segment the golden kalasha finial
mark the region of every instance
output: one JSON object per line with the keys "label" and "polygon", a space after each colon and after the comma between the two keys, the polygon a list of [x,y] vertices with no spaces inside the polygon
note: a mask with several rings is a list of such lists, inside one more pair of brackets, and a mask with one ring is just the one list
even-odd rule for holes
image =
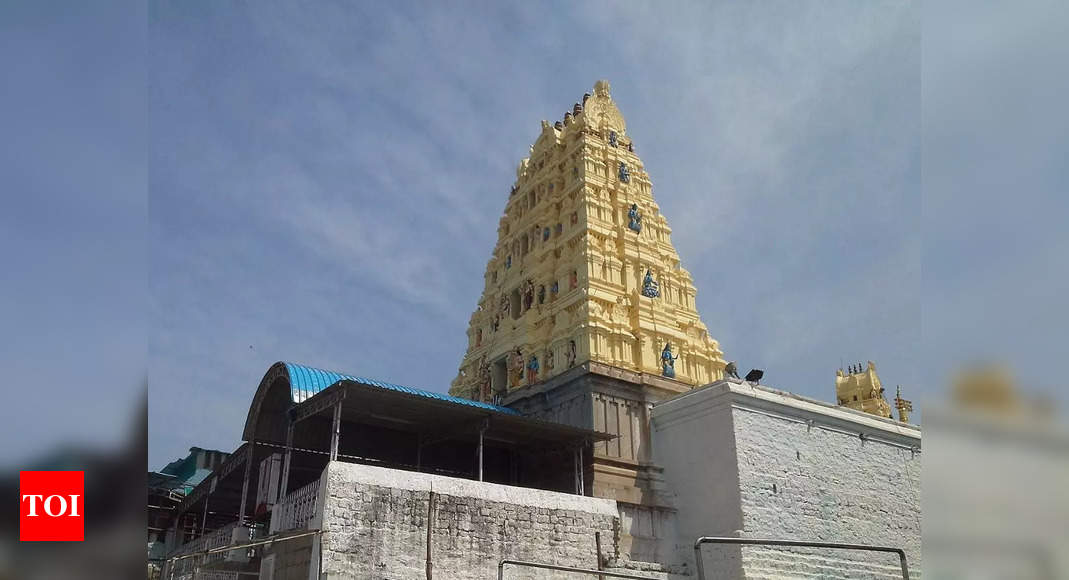
{"label": "golden kalasha finial", "polygon": [[599,97],[603,97],[610,98],[610,83],[606,80],[600,80],[595,83],[594,87],[595,95]]}

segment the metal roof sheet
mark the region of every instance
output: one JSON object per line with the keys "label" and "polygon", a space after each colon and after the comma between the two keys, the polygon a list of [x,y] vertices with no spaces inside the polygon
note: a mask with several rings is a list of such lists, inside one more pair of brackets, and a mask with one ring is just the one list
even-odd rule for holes
{"label": "metal roof sheet", "polygon": [[349,380],[366,386],[404,393],[471,407],[479,408],[510,415],[522,415],[517,411],[510,408],[423,390],[370,379],[353,376],[288,362],[284,362],[289,376],[291,391],[291,396],[294,403],[300,403],[321,391],[343,380]]}

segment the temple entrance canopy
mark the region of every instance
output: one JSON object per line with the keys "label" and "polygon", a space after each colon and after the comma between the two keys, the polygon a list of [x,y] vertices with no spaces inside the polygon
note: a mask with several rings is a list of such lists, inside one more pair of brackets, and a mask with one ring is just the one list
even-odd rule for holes
{"label": "temple entrance canopy", "polygon": [[271,471],[256,468],[274,457],[282,471],[278,479],[278,498],[317,479],[329,460],[361,463],[518,486],[588,495],[593,443],[612,438],[601,432],[529,418],[513,409],[281,361],[268,369],[253,398],[243,433],[244,452],[249,458],[245,498],[237,511],[251,517],[265,509],[252,499],[257,490],[268,486],[259,477]]}
{"label": "temple entrance canopy", "polygon": [[318,481],[329,461],[356,463],[590,496],[593,445],[612,436],[599,432],[530,418],[513,409],[281,361],[271,366],[253,396],[243,434],[244,443],[185,498],[166,525],[175,530],[179,545],[238,522],[268,524],[272,505]]}

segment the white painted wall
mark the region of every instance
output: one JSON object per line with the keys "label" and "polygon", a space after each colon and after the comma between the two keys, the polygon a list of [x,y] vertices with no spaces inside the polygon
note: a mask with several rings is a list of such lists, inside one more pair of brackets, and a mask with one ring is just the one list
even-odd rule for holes
{"label": "white painted wall", "polygon": [[[655,460],[665,468],[665,481],[676,494],[677,524],[681,551],[693,563],[693,541],[701,535],[711,535],[891,545],[906,548],[914,578],[920,575],[920,432],[918,428],[762,387],[721,381],[656,405],[651,413]],[[897,558],[886,555],[861,555],[823,550],[786,551],[760,548],[705,547],[703,559],[710,577],[745,578],[782,577],[835,577],[849,569],[849,577],[893,578],[898,572]]]}
{"label": "white painted wall", "polygon": [[[652,442],[656,461],[664,467],[665,486],[674,496],[674,502],[677,507],[676,522],[677,536],[676,559],[687,564],[693,570],[692,541],[700,535],[733,535],[743,526],[734,433],[729,399],[718,393],[709,392],[707,396],[681,401],[697,391],[688,394],[654,406],[651,417]],[[723,564],[714,570],[725,578],[737,578],[740,570],[736,550],[728,550],[718,558]]]}

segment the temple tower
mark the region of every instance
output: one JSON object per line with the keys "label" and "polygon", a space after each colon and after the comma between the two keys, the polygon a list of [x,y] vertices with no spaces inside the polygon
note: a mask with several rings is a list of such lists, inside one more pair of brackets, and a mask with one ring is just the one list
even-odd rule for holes
{"label": "temple tower", "polygon": [[874,362],[868,361],[867,366],[863,367],[859,364],[852,366],[846,372],[842,369],[837,370],[835,382],[837,401],[840,406],[844,406],[882,417],[892,418],[891,408],[884,396],[884,390],[877,375]]}
{"label": "temple tower", "polygon": [[689,385],[703,385],[720,378],[724,363],[717,341],[710,336],[695,307],[695,289],[690,273],[682,267],[670,238],[671,231],[652,195],[652,185],[626,131],[625,121],[611,98],[607,81],[599,81],[591,94],[554,124],[543,120],[541,134],[530,149],[530,156],[520,162],[498,229],[498,240],[487,266],[484,291],[471,318],[468,333],[468,348],[449,393],[485,401],[558,375],[590,360],[634,372],[668,377]]}
{"label": "temple tower", "polygon": [[589,445],[595,461],[585,487],[595,496],[616,499],[620,508],[622,557],[653,562],[671,559],[674,507],[651,449],[649,413],[654,403],[722,378],[725,363],[717,341],[710,336],[695,307],[696,289],[671,242],[671,231],[652,195],[652,185],[605,80],[600,82],[557,122],[542,121],[541,133],[519,166],[498,226],[498,240],[486,268],[484,289],[468,328],[468,347],[449,394],[503,404],[533,416],[616,434],[616,439]]}

